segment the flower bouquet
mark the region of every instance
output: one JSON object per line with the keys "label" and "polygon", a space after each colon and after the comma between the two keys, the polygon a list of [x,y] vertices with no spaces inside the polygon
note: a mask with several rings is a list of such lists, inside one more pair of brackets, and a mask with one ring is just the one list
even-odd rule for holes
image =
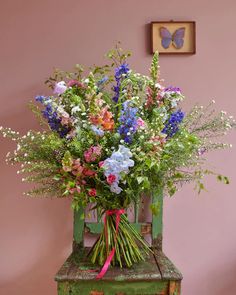
{"label": "flower bouquet", "polygon": [[[213,101],[205,107],[196,105],[187,115],[181,110],[180,104],[184,98],[179,87],[165,87],[159,77],[158,53],[154,54],[150,69],[150,76],[141,75],[130,69],[126,59],[131,55],[117,46],[106,55],[112,63],[101,67],[93,67],[87,76],[83,76],[83,69],[77,64],[73,72],[65,72],[58,70],[45,82],[53,89],[53,96],[36,96],[36,104],[31,102],[30,107],[38,119],[42,127],[42,131],[30,131],[23,136],[9,128],[0,127],[2,134],[17,142],[16,151],[7,155],[7,163],[21,163],[21,169],[17,172],[27,175],[21,180],[35,183],[35,187],[25,195],[32,196],[54,196],[60,198],[70,198],[73,210],[77,210],[92,203],[92,209],[97,209],[104,217],[104,229],[91,251],[91,261],[105,266],[98,277],[102,277],[110,264],[129,267],[143,259],[152,251],[147,243],[128,221],[126,210],[130,205],[139,203],[141,195],[149,196],[158,189],[163,189],[166,195],[172,196],[182,184],[194,181],[199,192],[204,188],[202,180],[205,175],[213,174],[221,181],[228,183],[228,178],[205,168],[205,154],[212,150],[227,148],[231,145],[215,141],[235,125],[235,121],[223,112],[218,113],[213,110]],[[152,204],[151,209],[154,214],[158,214],[158,204]]]}

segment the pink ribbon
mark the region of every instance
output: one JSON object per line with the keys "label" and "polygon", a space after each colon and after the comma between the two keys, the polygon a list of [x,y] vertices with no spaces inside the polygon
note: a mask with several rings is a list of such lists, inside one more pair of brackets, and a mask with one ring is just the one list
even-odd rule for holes
{"label": "pink ribbon", "polygon": [[125,213],[125,210],[123,209],[114,209],[112,210],[108,210],[105,212],[104,223],[104,227],[105,232],[106,242],[107,250],[108,248],[108,240],[107,227],[106,218],[107,216],[115,214],[116,216],[116,231],[115,240],[115,244],[113,248],[110,252],[100,272],[97,276],[96,279],[101,279],[106,273],[114,256],[115,252],[115,247],[117,242],[117,238],[120,221],[120,216]]}

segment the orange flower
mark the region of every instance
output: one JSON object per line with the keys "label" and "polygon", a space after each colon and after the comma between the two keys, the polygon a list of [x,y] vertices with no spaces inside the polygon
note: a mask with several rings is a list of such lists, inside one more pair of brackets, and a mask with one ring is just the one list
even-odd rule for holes
{"label": "orange flower", "polygon": [[107,108],[104,108],[101,113],[102,113],[102,121],[103,121],[101,125],[102,125],[102,127],[106,130],[112,130],[114,127],[114,120],[111,118],[113,117],[112,113],[107,110]]}
{"label": "orange flower", "polygon": [[112,113],[107,110],[107,107],[106,107],[102,109],[98,115],[91,115],[90,118],[91,122],[95,125],[100,125],[105,130],[112,130],[114,127],[114,122]]}

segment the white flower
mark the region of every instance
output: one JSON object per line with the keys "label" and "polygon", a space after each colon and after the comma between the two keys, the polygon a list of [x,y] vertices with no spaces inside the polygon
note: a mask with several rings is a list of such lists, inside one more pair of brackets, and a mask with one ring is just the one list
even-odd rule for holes
{"label": "white flower", "polygon": [[71,111],[72,115],[74,115],[76,113],[81,111],[80,107],[78,106],[74,106],[76,107],[73,107]]}

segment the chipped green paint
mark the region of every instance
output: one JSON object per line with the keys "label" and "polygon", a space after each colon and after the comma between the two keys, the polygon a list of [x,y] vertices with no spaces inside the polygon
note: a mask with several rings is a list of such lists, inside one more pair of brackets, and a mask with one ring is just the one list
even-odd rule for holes
{"label": "chipped green paint", "polygon": [[167,294],[169,286],[168,281],[148,281],[130,282],[126,284],[122,282],[115,282],[113,281],[107,282],[101,280],[99,281],[93,281],[87,282],[83,281],[73,282],[62,282],[58,283],[58,295],[88,295],[93,294],[93,291],[102,292],[106,295],[115,295],[123,292],[126,295],[138,295],[143,294],[141,295]]}
{"label": "chipped green paint", "polygon": [[[83,240],[84,228],[88,229],[89,232],[93,234],[100,234],[103,228],[103,222],[102,222],[100,217],[98,218],[97,223],[87,222],[85,222],[83,217],[84,215],[84,211],[82,208],[76,212],[74,212],[74,240],[76,244],[82,244]],[[162,189],[159,189],[152,197],[152,203],[154,203],[158,202],[159,207],[159,211],[157,216],[153,215],[152,220],[152,228],[151,232],[153,241],[154,240],[156,240],[162,236],[162,221],[163,199],[163,194]],[[135,216],[135,220],[132,224],[135,228],[140,234],[142,230],[142,226],[146,226],[146,223],[142,223],[138,222],[139,218],[139,206],[140,205],[136,204],[134,209]]]}
{"label": "chipped green paint", "polygon": [[84,221],[84,212],[83,208],[81,208],[77,211],[74,211],[74,221],[73,236],[74,240],[76,243],[77,244],[83,244],[84,226],[85,222]]}
{"label": "chipped green paint", "polygon": [[163,191],[164,190],[160,189],[156,191],[158,192],[153,193],[152,199],[152,203],[154,203],[158,202],[159,209],[157,215],[153,215],[152,218],[152,237],[154,246],[158,246],[161,250],[162,246],[161,243],[163,227]]}
{"label": "chipped green paint", "polygon": [[101,222],[97,223],[89,223],[87,222],[85,226],[87,227],[85,228],[88,228],[90,233],[94,234],[98,234],[101,233],[101,232],[103,228],[103,224]]}

